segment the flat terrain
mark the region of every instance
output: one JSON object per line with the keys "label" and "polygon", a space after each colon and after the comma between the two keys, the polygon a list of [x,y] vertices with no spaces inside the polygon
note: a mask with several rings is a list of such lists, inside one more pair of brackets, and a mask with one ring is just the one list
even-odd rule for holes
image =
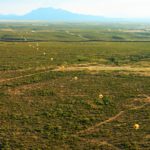
{"label": "flat terrain", "polygon": [[[150,42],[149,42],[150,25],[102,25],[88,25],[86,30],[85,25],[79,24],[72,26],[72,24],[45,25],[30,24],[24,23],[15,23],[11,24],[2,22],[0,32],[1,41],[0,44],[0,149],[5,150],[63,150],[87,150],[91,149],[100,150],[149,150],[150,140],[150,85]],[[125,39],[112,39],[112,34],[119,36],[123,36]],[[139,130],[134,128],[134,124],[139,124]],[[140,38],[131,38],[137,34]],[[24,35],[31,33],[28,37]],[[104,34],[105,39],[102,38]]]}

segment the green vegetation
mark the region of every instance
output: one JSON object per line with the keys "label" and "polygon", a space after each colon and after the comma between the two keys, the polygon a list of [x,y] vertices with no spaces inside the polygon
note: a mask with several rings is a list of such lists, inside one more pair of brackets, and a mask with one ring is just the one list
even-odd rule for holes
{"label": "green vegetation", "polygon": [[78,42],[79,41],[150,41],[150,31],[149,24],[144,24],[126,23],[122,23],[118,24],[114,23],[110,24],[110,23],[105,24],[103,23],[84,23],[86,24],[80,23],[55,23],[39,22],[31,23],[33,22],[24,23],[12,22],[14,23],[1,22],[0,33],[0,40],[3,41],[66,41],[64,42],[74,41]]}
{"label": "green vegetation", "polygon": [[[149,93],[150,77],[150,70],[148,69],[150,65],[150,42],[100,42],[98,41],[88,42],[86,38],[90,38],[90,40],[101,40],[102,33],[109,41],[111,36],[115,40],[143,40],[145,38],[131,38],[131,33],[125,33],[117,29],[134,31],[137,26],[139,30],[146,30],[139,33],[134,33],[133,36],[138,35],[149,36],[149,34],[142,34],[149,29],[148,25],[135,26],[131,25],[89,25],[77,24],[72,27],[72,24],[48,24],[48,26],[25,23],[15,23],[11,24],[2,23],[0,29],[0,35],[1,39],[12,38],[16,40],[19,36],[14,32],[6,30],[6,28],[12,29],[16,31],[24,37],[26,32],[30,33],[26,38],[35,41],[13,42],[0,42],[0,137],[0,149],[5,150],[52,150],[72,149],[75,150],[81,149],[86,150],[92,149],[99,150],[115,150],[119,149],[132,150],[149,150],[149,128],[150,113],[149,108],[150,97]],[[140,128],[137,130],[133,128],[134,124],[139,124]],[[71,33],[82,36],[67,35]],[[44,40],[46,41],[40,42],[36,40]],[[102,93],[102,99],[98,96]],[[113,32],[109,33],[110,27]],[[71,32],[65,32],[66,30]]]}

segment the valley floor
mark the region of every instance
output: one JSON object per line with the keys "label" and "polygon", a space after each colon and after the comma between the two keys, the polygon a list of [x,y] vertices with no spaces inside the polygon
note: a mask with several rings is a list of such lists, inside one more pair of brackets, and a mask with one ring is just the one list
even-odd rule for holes
{"label": "valley floor", "polygon": [[150,54],[149,50],[150,43],[139,43],[133,42],[125,43],[119,42],[115,43],[111,42],[77,43],[54,42],[34,43],[17,43],[9,42],[11,43],[0,42],[0,107],[0,148],[4,150],[23,150],[27,149],[54,150],[70,149],[77,150],[77,149],[84,150],[94,149],[101,150],[149,150],[150,141],[149,127],[150,115],[150,87],[150,66],[149,62]]}

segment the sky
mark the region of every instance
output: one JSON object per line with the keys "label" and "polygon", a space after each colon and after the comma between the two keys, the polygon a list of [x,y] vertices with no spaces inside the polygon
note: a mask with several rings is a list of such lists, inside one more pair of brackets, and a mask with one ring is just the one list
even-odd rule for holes
{"label": "sky", "polygon": [[109,17],[122,18],[150,18],[150,0],[0,0],[0,14],[13,14],[22,15],[27,13],[35,9],[43,7],[48,7],[59,8],[70,11],[75,13],[92,15]]}

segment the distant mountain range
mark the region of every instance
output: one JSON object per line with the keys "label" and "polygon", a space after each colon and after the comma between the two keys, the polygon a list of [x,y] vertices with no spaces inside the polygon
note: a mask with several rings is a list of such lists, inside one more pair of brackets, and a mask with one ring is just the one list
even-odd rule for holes
{"label": "distant mountain range", "polygon": [[21,16],[13,15],[0,15],[0,20],[9,20],[24,21],[28,20],[37,21],[43,21],[58,22],[56,21],[63,22],[78,22],[76,21],[83,22],[92,22],[90,21],[97,22],[120,22],[124,21],[135,22],[150,22],[150,19],[143,19],[145,18],[139,19],[134,19],[110,18],[99,16],[86,15],[73,13],[65,10],[60,9],[48,8],[40,8],[35,10],[34,10],[27,14]]}

